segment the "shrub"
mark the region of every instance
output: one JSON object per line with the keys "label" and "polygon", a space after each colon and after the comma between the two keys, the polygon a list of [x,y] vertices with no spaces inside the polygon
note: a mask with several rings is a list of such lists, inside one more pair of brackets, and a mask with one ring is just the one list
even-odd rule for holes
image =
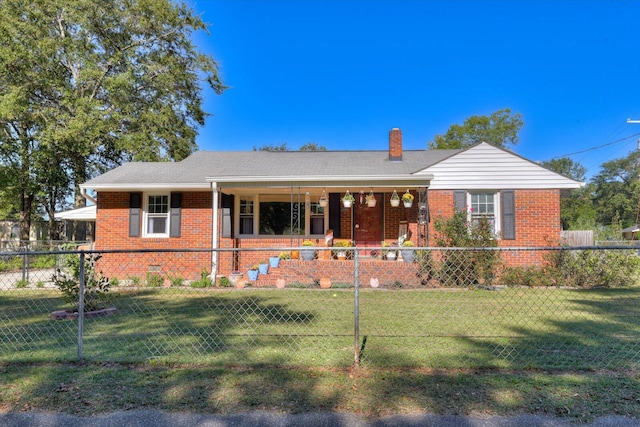
{"label": "shrub", "polygon": [[202,279],[192,281],[190,284],[191,287],[196,288],[205,288],[211,286],[211,282],[210,278],[200,278]]}
{"label": "shrub", "polygon": [[29,282],[25,279],[20,279],[15,283],[15,287],[19,289],[21,288],[25,288],[28,286]]}
{"label": "shrub", "polygon": [[225,276],[218,278],[218,283],[220,287],[232,287],[234,286],[230,279]]}
{"label": "shrub", "polygon": [[0,271],[12,271],[21,270],[23,261],[22,257],[18,256],[9,256],[0,260]]}
{"label": "shrub", "polygon": [[169,279],[172,287],[173,286],[178,287],[183,285],[185,279],[180,276],[173,276],[169,275]]}
{"label": "shrub", "polygon": [[[104,304],[108,299],[107,293],[111,285],[109,279],[104,276],[102,272],[96,272],[96,262],[102,257],[99,255],[92,254],[85,257],[84,266],[84,311],[92,311],[104,308]],[[80,257],[77,255],[66,255],[63,260],[65,269],[57,268],[53,277],[53,281],[63,294],[63,300],[74,305],[78,309],[80,290]]]}
{"label": "shrub", "polygon": [[[438,277],[445,286],[470,286],[478,283],[488,285],[494,280],[496,270],[500,263],[499,252],[491,250],[465,250],[461,251],[443,251],[441,265],[438,271]],[[442,247],[469,248],[486,248],[497,247],[497,241],[493,235],[492,228],[487,220],[483,218],[477,223],[471,223],[467,221],[467,213],[463,210],[457,210],[452,217],[442,217],[435,219],[434,228],[436,232],[435,241],[436,245]]]}
{"label": "shrub", "polygon": [[[190,286],[196,288],[203,288],[208,287],[212,285],[209,275],[208,271],[205,269],[203,269],[200,274],[200,278],[201,279],[190,282]],[[257,265],[256,268],[257,270]]]}
{"label": "shrub", "polygon": [[160,287],[164,284],[164,279],[161,274],[157,273],[153,273],[149,272],[151,273],[147,273],[146,282],[148,287]]}
{"label": "shrub", "polygon": [[431,251],[421,249],[416,251],[415,256],[415,261],[419,264],[419,269],[417,275],[421,280],[420,281],[421,285],[427,285],[429,280],[436,276],[437,271],[433,257]]}
{"label": "shrub", "polygon": [[499,284],[507,286],[525,286],[529,287],[544,286],[557,286],[559,282],[555,275],[555,271],[547,267],[539,266],[516,266],[512,267],[506,267],[500,275]]}
{"label": "shrub", "polygon": [[638,281],[638,270],[640,266],[640,258],[635,254],[635,250],[581,250],[575,251],[569,250],[551,251],[546,257],[548,263],[562,283],[568,286],[588,288],[597,287],[624,287],[636,285]]}
{"label": "shrub", "polygon": [[55,259],[54,255],[38,255],[31,263],[32,268],[40,269],[53,268],[55,265]]}

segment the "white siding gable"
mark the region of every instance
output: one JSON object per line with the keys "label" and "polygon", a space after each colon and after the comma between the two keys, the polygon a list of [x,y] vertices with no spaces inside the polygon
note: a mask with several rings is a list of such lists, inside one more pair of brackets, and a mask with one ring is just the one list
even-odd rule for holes
{"label": "white siding gable", "polygon": [[582,183],[572,180],[538,165],[517,155],[483,142],[416,173],[416,175],[433,174],[433,178],[429,187],[431,189],[557,189],[570,189],[582,187]]}

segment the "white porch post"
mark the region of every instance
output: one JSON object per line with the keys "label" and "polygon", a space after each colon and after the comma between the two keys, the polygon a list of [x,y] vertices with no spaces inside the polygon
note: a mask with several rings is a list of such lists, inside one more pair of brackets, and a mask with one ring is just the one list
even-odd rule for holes
{"label": "white porch post", "polygon": [[219,194],[216,181],[211,183],[212,189],[212,238],[211,247],[213,250],[211,254],[211,278],[214,282],[217,276],[218,268],[218,254],[216,250],[218,247],[218,216],[219,198]]}

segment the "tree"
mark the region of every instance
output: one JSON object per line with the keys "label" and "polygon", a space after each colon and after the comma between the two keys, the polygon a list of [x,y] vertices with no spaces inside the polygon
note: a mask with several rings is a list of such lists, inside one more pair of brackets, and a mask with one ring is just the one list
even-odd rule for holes
{"label": "tree", "polygon": [[541,165],[553,171],[563,175],[574,180],[583,182],[585,179],[587,169],[579,163],[575,162],[571,159],[567,157],[561,157],[542,162]]}
{"label": "tree", "polygon": [[[260,147],[253,147],[253,151],[291,151],[286,142],[281,144],[279,145],[274,144],[270,144],[264,145]],[[326,147],[315,143],[309,142],[300,147],[299,151],[327,151]]]}
{"label": "tree", "polygon": [[299,151],[327,151],[326,147],[319,145],[316,143],[308,142],[300,147]]}
{"label": "tree", "polygon": [[488,116],[472,116],[466,119],[462,125],[452,124],[444,135],[436,135],[433,141],[428,143],[429,149],[452,149],[467,148],[481,142],[485,142],[500,148],[504,148],[508,145],[516,145],[519,141],[518,133],[524,122],[520,113],[511,113],[510,109],[506,108],[495,112]]}
{"label": "tree", "polygon": [[591,180],[594,185],[594,203],[596,210],[598,223],[604,225],[611,225],[619,218],[622,227],[626,227],[636,223],[639,214],[640,186],[639,178],[640,170],[640,151],[635,150],[626,157],[602,163],[601,171]]}
{"label": "tree", "polygon": [[279,145],[274,144],[266,145],[264,145],[260,147],[253,147],[253,151],[289,151],[289,149],[287,145],[287,143],[283,143]]}
{"label": "tree", "polygon": [[[592,201],[593,184],[585,187],[571,191],[568,195],[563,194],[561,198],[561,218],[562,228],[566,230],[578,230],[591,229],[595,228],[596,214],[595,208]],[[541,162],[542,166],[567,177],[581,182],[585,181],[586,169],[583,165],[567,157],[563,157]]]}
{"label": "tree", "polygon": [[[196,50],[190,39],[192,32],[206,29],[204,22],[185,5],[168,0],[32,0],[26,3],[18,0],[0,0],[0,166],[11,169],[16,192],[20,194],[21,239],[28,239],[31,218],[41,190],[40,182],[64,184],[57,171],[36,165],[50,163],[53,158],[75,190],[75,207],[85,204],[79,193],[79,185],[96,174],[125,161],[136,160],[182,160],[194,151],[198,125],[203,125],[207,115],[202,108],[202,80],[219,95],[225,88],[218,75],[218,67],[213,58]],[[36,153],[45,153],[50,159],[36,160]]]}

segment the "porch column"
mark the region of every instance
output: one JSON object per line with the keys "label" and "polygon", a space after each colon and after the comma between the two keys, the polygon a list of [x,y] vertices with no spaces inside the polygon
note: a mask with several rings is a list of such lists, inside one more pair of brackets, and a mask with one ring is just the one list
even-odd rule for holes
{"label": "porch column", "polygon": [[212,236],[211,249],[213,249],[211,256],[211,277],[212,281],[215,281],[217,274],[218,268],[218,253],[214,250],[218,248],[218,216],[219,198],[219,194],[217,186],[217,182],[211,182],[212,190]]}

